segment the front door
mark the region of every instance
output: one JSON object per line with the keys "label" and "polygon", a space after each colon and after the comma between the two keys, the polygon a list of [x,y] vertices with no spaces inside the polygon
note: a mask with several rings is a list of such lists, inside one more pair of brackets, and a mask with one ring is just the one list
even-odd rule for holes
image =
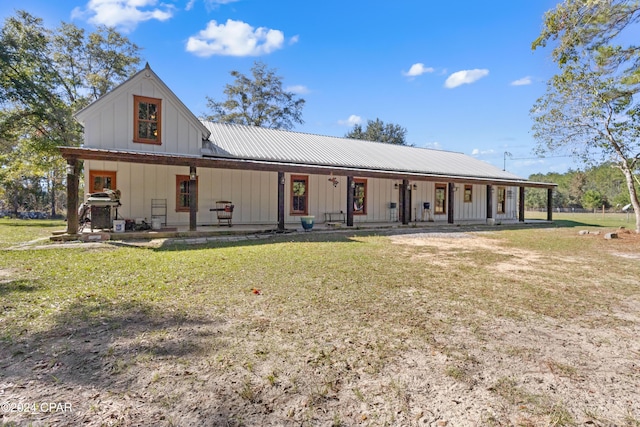
{"label": "front door", "polygon": [[[398,218],[401,223],[407,223],[411,222],[412,217],[411,216],[412,196],[408,186],[411,184],[407,184],[406,188],[404,184],[399,186],[399,213]],[[406,221],[405,220],[405,215],[407,216]]]}

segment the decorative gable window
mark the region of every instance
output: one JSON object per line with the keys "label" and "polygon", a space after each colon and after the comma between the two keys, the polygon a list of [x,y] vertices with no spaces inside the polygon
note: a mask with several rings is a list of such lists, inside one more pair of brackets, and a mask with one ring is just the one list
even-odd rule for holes
{"label": "decorative gable window", "polygon": [[162,103],[161,99],[138,96],[134,96],[134,133],[133,142],[161,145],[161,111]]}

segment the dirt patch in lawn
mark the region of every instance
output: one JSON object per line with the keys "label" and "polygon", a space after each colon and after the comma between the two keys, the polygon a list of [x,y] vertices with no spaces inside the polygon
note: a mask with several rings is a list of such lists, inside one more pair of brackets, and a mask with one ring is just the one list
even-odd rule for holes
{"label": "dirt patch in lawn", "polygon": [[[84,322],[71,307],[47,330],[5,338],[0,349],[0,422],[21,425],[196,425],[267,426],[334,425],[392,426],[579,425],[640,425],[640,301],[637,290],[613,298],[595,284],[588,283],[608,301],[607,309],[588,310],[568,317],[549,317],[533,311],[512,316],[493,313],[454,293],[441,296],[418,278],[420,271],[429,276],[444,268],[449,269],[438,282],[443,290],[458,266],[482,271],[469,287],[498,276],[495,292],[507,292],[511,285],[535,288],[530,292],[557,292],[552,269],[571,268],[578,262],[579,254],[555,257],[558,264],[549,269],[549,256],[534,250],[506,248],[502,240],[480,233],[418,233],[388,237],[394,249],[385,255],[396,265],[409,259],[413,283],[391,286],[379,295],[365,283],[359,283],[365,304],[358,305],[356,296],[341,293],[339,285],[316,283],[307,292],[318,292],[294,309],[286,304],[296,290],[280,295],[265,283],[261,290],[247,288],[242,300],[221,309],[203,303],[184,310],[171,306],[158,313],[153,306],[120,306]],[[640,242],[622,248],[610,247],[610,253],[632,254]],[[91,300],[102,309],[112,302]],[[195,286],[189,292],[205,292]]]}

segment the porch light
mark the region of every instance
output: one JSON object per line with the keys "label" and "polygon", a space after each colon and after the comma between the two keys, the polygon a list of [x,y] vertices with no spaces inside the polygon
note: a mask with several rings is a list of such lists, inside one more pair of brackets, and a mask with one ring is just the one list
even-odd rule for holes
{"label": "porch light", "polygon": [[394,184],[394,189],[398,189],[399,188],[399,184],[397,183]]}
{"label": "porch light", "polygon": [[417,184],[414,183],[413,185],[413,189],[416,190],[417,190]]}
{"label": "porch light", "polygon": [[353,181],[351,181],[351,188],[354,189],[355,187],[355,182]]}
{"label": "porch light", "polygon": [[190,180],[196,180],[197,176],[195,171],[191,171],[190,174]]}
{"label": "porch light", "polygon": [[67,163],[66,167],[66,171],[67,175],[74,175],[74,168],[72,164]]}
{"label": "porch light", "polygon": [[285,177],[283,176],[280,181],[280,184],[284,185],[285,183]]}

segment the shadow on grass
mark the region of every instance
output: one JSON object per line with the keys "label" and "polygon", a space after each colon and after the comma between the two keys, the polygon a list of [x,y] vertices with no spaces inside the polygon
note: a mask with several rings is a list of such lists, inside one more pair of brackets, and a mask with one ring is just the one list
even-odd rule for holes
{"label": "shadow on grass", "polygon": [[30,334],[27,330],[16,332],[13,336],[5,332],[0,349],[0,381],[21,385],[38,382],[44,387],[65,387],[81,385],[104,391],[117,392],[126,391],[129,384],[137,380],[136,372],[142,369],[140,361],[145,359],[163,360],[180,358],[203,352],[210,347],[210,336],[215,336],[225,324],[224,320],[192,316],[185,313],[170,313],[146,303],[132,302],[125,303],[87,297],[70,305],[53,319],[52,326],[44,331]]}
{"label": "shadow on grass", "polygon": [[[521,224],[488,225],[444,225],[440,227],[430,227],[411,226],[399,228],[356,229],[327,230],[299,233],[276,233],[269,235],[256,235],[257,237],[246,236],[198,238],[167,239],[160,247],[152,248],[156,251],[171,251],[200,250],[204,248],[243,247],[295,242],[306,243],[360,243],[357,238],[429,233],[448,234],[485,231],[518,230],[524,230],[540,228],[559,227],[554,223],[533,223]],[[113,243],[119,246],[134,246],[125,242]],[[571,228],[574,225],[566,225]]]}
{"label": "shadow on grass", "polygon": [[604,227],[600,224],[596,223],[580,222],[572,220],[554,220],[554,226],[558,228],[564,228],[589,227],[600,227],[598,228]]}
{"label": "shadow on grass", "polygon": [[40,287],[32,280],[28,280],[20,279],[18,280],[8,280],[0,281],[0,297],[6,296],[12,293],[23,293],[37,291]]}

